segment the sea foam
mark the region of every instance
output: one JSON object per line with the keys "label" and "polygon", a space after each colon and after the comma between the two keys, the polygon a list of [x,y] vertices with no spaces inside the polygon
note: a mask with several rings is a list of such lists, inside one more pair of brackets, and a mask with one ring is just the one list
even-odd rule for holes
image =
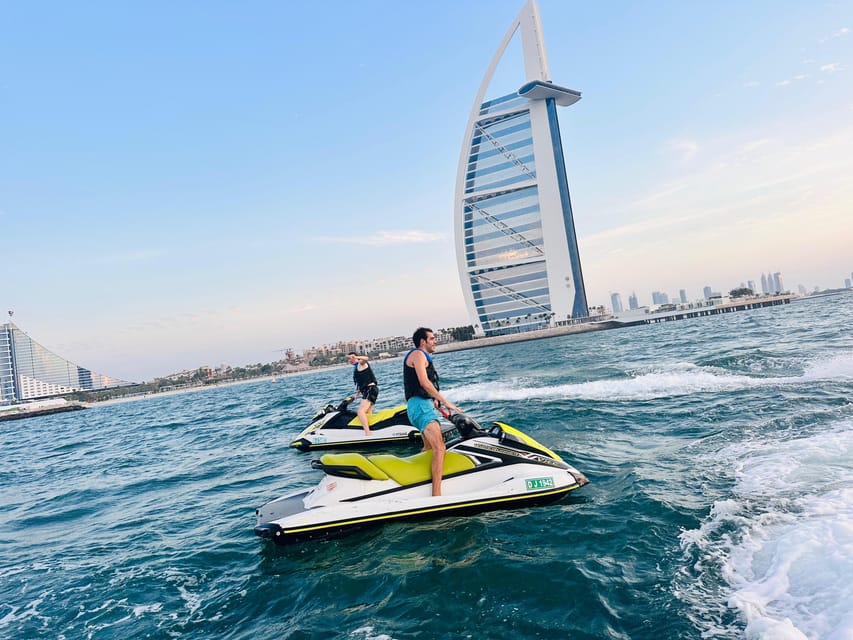
{"label": "sea foam", "polygon": [[[783,442],[765,441],[741,442],[723,450],[713,464],[729,464],[735,469],[736,481],[731,497],[716,502],[701,528],[681,533],[682,547],[698,551],[700,572],[718,572],[726,582],[719,596],[727,607],[737,612],[749,638],[797,640],[805,638],[853,638],[853,463],[853,419],[838,421],[832,430]],[[686,587],[680,594],[699,607],[707,607],[708,593]]]}
{"label": "sea foam", "polygon": [[625,373],[626,377],[554,385],[538,384],[528,379],[519,378],[497,382],[469,384],[448,390],[448,395],[459,401],[523,400],[528,399],[573,399],[597,401],[634,401],[683,396],[699,393],[723,393],[758,388],[793,385],[814,380],[845,380],[853,378],[853,352],[807,362],[802,374],[787,376],[765,376],[734,373],[718,367],[702,366],[681,362],[663,364]]}

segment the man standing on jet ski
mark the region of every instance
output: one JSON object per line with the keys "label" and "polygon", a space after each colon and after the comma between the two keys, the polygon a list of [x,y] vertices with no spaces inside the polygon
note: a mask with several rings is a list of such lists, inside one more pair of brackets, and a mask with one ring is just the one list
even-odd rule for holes
{"label": "man standing on jet ski", "polygon": [[432,480],[432,496],[440,496],[445,453],[445,446],[440,426],[440,416],[438,408],[442,405],[452,412],[461,413],[458,407],[445,399],[439,391],[439,379],[430,354],[434,353],[436,344],[433,330],[420,326],[413,335],[414,348],[407,353],[403,361],[404,390],[407,403],[407,411],[410,423],[423,433],[424,450],[432,450],[431,476]]}
{"label": "man standing on jet ski", "polygon": [[367,414],[371,413],[378,397],[379,389],[375,375],[368,363],[369,359],[366,355],[358,355],[354,352],[350,352],[347,356],[349,364],[353,365],[353,379],[358,391],[362,397],[362,400],[357,411],[357,415],[362,425],[366,436],[370,436],[371,432],[368,423]]}

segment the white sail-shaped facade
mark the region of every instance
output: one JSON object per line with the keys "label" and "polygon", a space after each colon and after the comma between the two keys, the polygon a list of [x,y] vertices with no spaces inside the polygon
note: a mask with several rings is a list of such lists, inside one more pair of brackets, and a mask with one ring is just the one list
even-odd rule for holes
{"label": "white sail-shaped facade", "polygon": [[[529,0],[511,25],[493,59],[478,92],[465,133],[457,177],[455,200],[455,233],[457,260],[464,297],[476,335],[496,335],[538,329],[589,315],[573,219],[556,108],[576,103],[581,93],[551,83],[538,8],[534,0]],[[516,91],[501,95],[487,95],[495,73],[510,44],[519,35],[525,79]]]}
{"label": "white sail-shaped facade", "polygon": [[79,366],[53,353],[35,341],[10,321],[0,326],[0,404],[17,402],[66,394],[78,391],[96,390],[131,384],[127,382],[101,374]]}

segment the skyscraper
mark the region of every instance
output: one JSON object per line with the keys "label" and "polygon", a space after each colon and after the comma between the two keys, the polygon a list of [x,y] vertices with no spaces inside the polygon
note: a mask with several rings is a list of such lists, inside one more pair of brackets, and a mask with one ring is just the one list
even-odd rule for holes
{"label": "skyscraper", "polygon": [[0,326],[0,403],[21,401],[60,395],[82,390],[92,390],[125,385],[130,383],[97,373],[68,361],[55,354],[36,342],[14,324],[10,322]]}
{"label": "skyscraper", "polygon": [[621,299],[621,295],[617,292],[611,294],[611,305],[613,313],[619,313],[623,311],[623,307]]}
{"label": "skyscraper", "polygon": [[[457,176],[454,220],[457,261],[464,298],[476,335],[492,335],[538,329],[559,321],[589,315],[569,194],[556,107],[572,105],[581,98],[580,92],[551,83],[538,8],[534,0],[528,0],[509,28],[488,69],[477,94],[465,132]],[[497,69],[511,42],[516,42],[519,37],[524,71],[514,91],[493,95],[491,86]]]}

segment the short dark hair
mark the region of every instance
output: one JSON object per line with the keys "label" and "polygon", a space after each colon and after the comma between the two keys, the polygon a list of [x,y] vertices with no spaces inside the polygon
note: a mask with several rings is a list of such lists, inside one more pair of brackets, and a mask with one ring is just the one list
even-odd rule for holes
{"label": "short dark hair", "polygon": [[357,353],[353,351],[347,354],[347,356],[357,356]]}
{"label": "short dark hair", "polygon": [[427,333],[435,333],[429,328],[423,327],[419,327],[413,334],[413,342],[415,348],[419,348],[421,340],[427,340]]}

